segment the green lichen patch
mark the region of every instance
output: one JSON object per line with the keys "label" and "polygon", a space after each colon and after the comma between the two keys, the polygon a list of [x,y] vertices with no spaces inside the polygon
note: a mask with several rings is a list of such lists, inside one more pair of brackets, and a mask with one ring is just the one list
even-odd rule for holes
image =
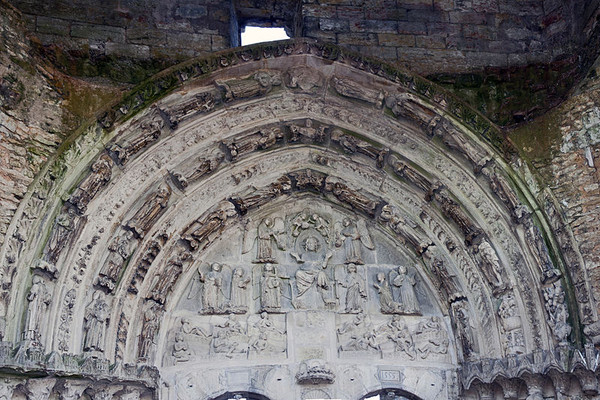
{"label": "green lichen patch", "polygon": [[545,115],[529,123],[520,126],[509,133],[509,137],[523,158],[536,164],[540,163],[544,164],[551,161],[557,148],[556,144],[560,142],[562,136],[560,130],[561,114],[559,109],[554,109]]}

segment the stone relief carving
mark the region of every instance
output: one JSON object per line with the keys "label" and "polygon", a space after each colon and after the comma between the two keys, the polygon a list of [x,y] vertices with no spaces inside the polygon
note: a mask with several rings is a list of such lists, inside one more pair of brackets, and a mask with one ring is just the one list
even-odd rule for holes
{"label": "stone relief carving", "polygon": [[137,262],[134,275],[131,280],[128,290],[129,293],[137,294],[139,285],[143,282],[150,266],[160,252],[168,237],[163,233],[159,233],[149,244],[140,260]]}
{"label": "stone relief carving", "polygon": [[218,105],[222,103],[221,94],[217,89],[213,88],[189,96],[184,100],[175,104],[160,104],[160,110],[166,117],[171,129],[176,129],[180,122],[196,114],[210,112]]}
{"label": "stone relief carving", "polygon": [[331,83],[336,92],[343,96],[360,100],[372,104],[376,107],[381,108],[386,95],[383,91],[370,89],[350,80],[333,77]]}
{"label": "stone relief carving", "polygon": [[427,319],[420,322],[414,335],[419,339],[416,347],[419,354],[420,358],[424,359],[428,357],[430,353],[445,354],[447,353],[449,344],[447,333],[443,328],[439,317],[435,316],[432,316]]}
{"label": "stone relief carving", "polygon": [[211,314],[222,314],[227,312],[223,288],[223,266],[219,263],[215,262],[210,265],[210,270],[205,274],[200,268],[198,269],[199,279],[202,284],[202,309],[204,313]]}
{"label": "stone relief carving", "polygon": [[288,140],[289,143],[303,142],[306,143],[323,143],[326,138],[326,132],[329,127],[320,124],[316,125],[311,119],[306,119],[303,125],[295,124],[291,124],[287,125],[288,129],[290,133]]}
{"label": "stone relief carving", "polygon": [[232,197],[230,200],[235,206],[241,215],[245,215],[249,209],[259,207],[280,196],[291,192],[292,187],[292,183],[289,177],[285,176],[282,176],[272,183],[262,188],[257,189],[253,188],[247,193],[237,195]]}
{"label": "stone relief carving", "polygon": [[87,176],[79,185],[68,200],[77,210],[81,214],[85,212],[88,204],[94,197],[110,180],[112,176],[112,168],[113,162],[107,154],[103,154],[91,167],[92,173]]}
{"label": "stone relief carving", "polygon": [[277,71],[259,71],[249,78],[245,79],[237,79],[225,81],[216,80],[215,82],[219,88],[224,91],[224,97],[226,101],[231,101],[237,99],[243,99],[263,95],[271,91],[274,86],[280,86],[282,82],[281,72]]}
{"label": "stone relief carving", "polygon": [[374,160],[377,168],[382,169],[385,164],[385,161],[390,151],[389,148],[378,148],[366,141],[345,133],[340,128],[334,128],[331,133],[331,138],[332,142],[338,144],[346,153],[351,154],[360,153]]}
{"label": "stone relief carving", "polygon": [[212,155],[198,158],[194,166],[193,170],[184,172],[175,171],[171,173],[175,182],[180,189],[185,189],[192,183],[197,181],[203,177],[207,176],[216,170],[221,164],[224,161],[225,157],[223,153],[219,151],[215,151]]}
{"label": "stone relief carving", "polygon": [[249,346],[249,339],[247,335],[245,327],[237,320],[233,314],[231,314],[223,321],[216,324],[213,328],[213,333],[211,343],[211,348],[214,353],[223,355],[228,358],[231,358],[238,354],[247,354]]}
{"label": "stone relief carving", "polygon": [[247,303],[247,295],[246,293],[251,280],[246,274],[244,269],[238,267],[233,271],[232,276],[231,283],[229,308],[231,313],[240,314],[246,313],[248,308]]}
{"label": "stone relief carving", "polygon": [[492,287],[493,289],[493,293],[497,295],[507,288],[503,278],[502,273],[503,270],[501,266],[500,261],[496,252],[489,242],[489,241],[483,239],[477,248],[481,261],[481,270],[485,278]]}
{"label": "stone relief carving", "polygon": [[302,232],[312,228],[322,235],[325,238],[329,238],[331,230],[330,227],[331,223],[325,218],[317,213],[310,211],[312,210],[305,209],[291,219],[291,233],[292,237],[297,238]]}
{"label": "stone relief carving", "polygon": [[415,292],[416,278],[416,271],[412,268],[401,265],[396,271],[390,271],[390,281],[392,285],[398,288],[399,293],[397,297],[400,310],[404,314],[408,314],[421,315],[420,306]]}
{"label": "stone relief carving", "polygon": [[123,144],[114,144],[109,148],[109,152],[111,155],[119,165],[124,166],[134,155],[151,145],[159,139],[164,122],[160,115],[157,115],[149,121],[143,121],[140,125],[135,127],[136,130],[141,130],[141,134]]}
{"label": "stone relief carving", "polygon": [[105,349],[105,339],[106,329],[109,318],[109,307],[104,298],[105,297],[103,292],[98,290],[94,292],[93,299],[85,309],[84,324],[84,331],[83,350],[90,352],[103,352]]}
{"label": "stone relief carving", "polygon": [[569,336],[571,332],[572,328],[568,321],[569,317],[569,313],[565,299],[565,294],[560,281],[557,281],[550,285],[543,288],[543,293],[546,310],[549,316],[548,322],[556,339],[560,344],[564,344],[568,343]]}
{"label": "stone relief carving", "polygon": [[384,223],[395,233],[400,236],[402,242],[411,246],[417,254],[422,255],[432,243],[424,234],[418,235],[415,232],[417,225],[415,222],[400,214],[399,210],[393,206],[387,204],[382,207],[379,217],[378,216],[379,221]]}
{"label": "stone relief carving", "polygon": [[334,226],[336,231],[336,247],[343,247],[345,251],[346,259],[345,263],[363,264],[361,244],[368,249],[373,250],[375,247],[365,223],[363,219],[357,219],[356,222],[352,221],[349,217],[345,217],[341,223],[338,223]]}
{"label": "stone relief carving", "polygon": [[314,69],[304,66],[298,66],[288,69],[285,75],[285,82],[287,87],[300,90],[304,93],[314,93],[324,85],[324,78],[320,72]]}
{"label": "stone relief carving", "polygon": [[396,314],[401,312],[400,304],[394,301],[392,291],[390,287],[387,279],[385,273],[381,272],[378,272],[375,278],[376,282],[374,286],[377,290],[379,295],[380,311],[384,314]]}
{"label": "stone relief carving", "polygon": [[114,291],[117,282],[128,260],[134,249],[138,244],[137,240],[133,238],[133,232],[127,231],[116,237],[113,240],[108,247],[108,256],[99,274],[97,285],[106,289],[110,292]]}
{"label": "stone relief carving", "polygon": [[296,187],[299,190],[312,190],[318,192],[320,192],[324,185],[326,175],[322,173],[310,169],[306,169],[306,170],[294,172],[289,174],[295,181]]}
{"label": "stone relief carving", "polygon": [[268,263],[263,266],[260,283],[260,310],[265,312],[276,313],[281,312],[282,305],[281,300],[283,293],[283,283],[282,278],[290,279],[287,277],[283,277],[278,272],[277,266]]}
{"label": "stone relief carving", "polygon": [[151,300],[146,302],[145,309],[143,315],[141,332],[138,338],[138,359],[142,362],[149,362],[152,357],[153,357],[156,344],[156,338],[160,325],[162,310],[159,304]]}
{"label": "stone relief carving", "polygon": [[285,327],[277,321],[273,320],[271,316],[266,312],[262,312],[258,318],[252,323],[250,319],[248,320],[249,326],[248,330],[249,342],[249,351],[262,355],[269,354],[276,354],[285,353],[287,346],[287,339]]}
{"label": "stone relief carving", "polygon": [[450,304],[451,306],[450,310],[453,317],[452,320],[456,334],[456,339],[462,349],[462,353],[465,360],[468,360],[475,357],[479,352],[479,346],[473,333],[476,329],[472,324],[468,309],[469,307],[468,303],[465,297],[457,296],[452,299]]}
{"label": "stone relief carving", "polygon": [[353,190],[337,178],[330,176],[326,178],[325,186],[325,190],[332,193],[338,200],[352,207],[352,208],[362,212],[370,217],[374,217],[379,201],[368,197],[359,192],[360,191]]}
{"label": "stone relief carving", "polygon": [[367,316],[362,312],[358,313],[349,321],[344,322],[336,331],[338,339],[338,351],[366,351],[371,349],[375,350],[379,349],[378,344],[376,341],[376,333],[372,324],[367,320]]}
{"label": "stone relief carving", "polygon": [[256,259],[252,262],[259,263],[277,263],[277,259],[273,257],[273,243],[281,250],[285,250],[285,240],[284,236],[285,232],[285,227],[283,219],[278,217],[268,217],[261,220],[256,229],[256,233],[252,230],[246,230],[244,238],[244,252],[249,252],[256,238],[257,244],[257,252]]}
{"label": "stone relief carving", "polygon": [[300,365],[295,377],[298,384],[333,384],[335,380],[335,374],[334,372],[327,362],[321,359],[310,359],[302,361]]}
{"label": "stone relief carving", "polygon": [[261,150],[267,149],[282,141],[284,137],[283,131],[278,126],[268,128],[264,128],[255,133],[251,133],[240,136],[228,142],[223,142],[223,145],[227,152],[230,160],[235,161],[240,157],[246,154],[260,149]]}
{"label": "stone relief carving", "polygon": [[48,261],[55,265],[61,252],[68,243],[73,232],[77,227],[79,223],[83,218],[77,217],[75,208],[71,207],[64,207],[60,214],[56,218],[52,232],[47,244],[45,253]]}
{"label": "stone relief carving", "polygon": [[482,233],[481,229],[472,222],[461,209],[457,203],[448,197],[447,193],[439,193],[434,196],[439,202],[444,215],[455,222],[465,237],[465,244],[470,247]]}
{"label": "stone relief carving", "polygon": [[189,361],[191,356],[188,345],[185,340],[183,332],[177,332],[175,335],[175,341],[173,345],[172,355],[176,360],[178,362],[182,362]]}
{"label": "stone relief carving", "polygon": [[431,201],[435,190],[436,190],[437,186],[415,169],[407,163],[402,161],[397,156],[390,156],[389,163],[392,166],[393,170],[397,176],[406,180],[425,193],[425,201]]}
{"label": "stone relief carving", "polygon": [[511,213],[513,220],[518,223],[522,222],[525,217],[529,215],[529,213],[525,206],[519,200],[515,192],[510,185],[507,179],[493,168],[485,168],[482,173],[487,176],[492,190],[505,205]]}
{"label": "stone relief carving", "polygon": [[34,342],[39,342],[45,313],[52,300],[51,294],[46,285],[44,278],[39,275],[33,275],[32,280],[32,286],[29,291],[26,298],[28,303],[23,334],[23,339]]}
{"label": "stone relief carving", "polygon": [[549,282],[558,279],[561,275],[560,271],[554,267],[549,255],[548,250],[540,231],[534,223],[532,218],[524,218],[525,239],[536,261],[542,275],[542,280],[545,282]]}
{"label": "stone relief carving", "polygon": [[[345,266],[345,274],[343,274],[343,278],[337,278],[337,284],[345,289],[345,313],[362,313],[365,308],[365,302],[367,298],[366,282],[362,275],[358,272],[357,265],[353,263],[350,263]],[[340,269],[344,272],[344,267]],[[339,267],[336,271],[340,271]]]}
{"label": "stone relief carving", "polygon": [[148,231],[160,216],[167,205],[172,192],[170,186],[164,185],[155,192],[147,196],[143,205],[139,208],[135,214],[125,225],[129,229],[133,231],[136,237],[142,238]]}
{"label": "stone relief carving", "polygon": [[506,354],[523,354],[525,351],[525,339],[521,320],[514,295],[515,294],[509,293],[503,297],[498,310],[498,315],[500,316],[501,322],[505,337]]}
{"label": "stone relief carving", "polygon": [[228,201],[222,201],[213,209],[208,211],[187,227],[181,235],[182,239],[188,243],[192,250],[203,250],[207,246],[218,238],[225,228],[227,221],[231,219],[237,215],[234,204]]}
{"label": "stone relief carving", "polygon": [[58,347],[60,351],[66,352],[70,351],[69,350],[70,326],[73,319],[73,308],[75,304],[76,298],[76,289],[70,289],[65,295],[63,301],[63,305],[60,317],[59,332],[58,336],[59,340]]}
{"label": "stone relief carving", "polygon": [[167,264],[164,270],[160,275],[156,275],[147,298],[155,300],[159,304],[164,305],[170,292],[171,292],[177,280],[183,271],[184,264],[190,261],[193,258],[189,252],[183,251],[170,259]]}

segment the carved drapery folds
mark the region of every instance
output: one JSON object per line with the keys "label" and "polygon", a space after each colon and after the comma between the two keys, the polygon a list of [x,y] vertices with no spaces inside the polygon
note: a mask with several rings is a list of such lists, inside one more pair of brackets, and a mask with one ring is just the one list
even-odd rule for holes
{"label": "carved drapery folds", "polygon": [[136,237],[143,237],[161,215],[168,204],[172,191],[169,185],[164,185],[155,192],[146,197],[144,202],[131,219],[126,222],[125,226],[132,231]]}

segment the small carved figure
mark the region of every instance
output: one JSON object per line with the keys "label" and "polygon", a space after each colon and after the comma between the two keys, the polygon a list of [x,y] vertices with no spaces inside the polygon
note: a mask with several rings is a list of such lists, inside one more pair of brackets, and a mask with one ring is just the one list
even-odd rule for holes
{"label": "small carved figure", "polygon": [[140,126],[142,133],[129,142],[122,145],[122,146],[115,144],[110,147],[110,151],[114,156],[120,165],[125,165],[131,157],[158,140],[161,134],[161,130],[164,124],[164,122],[160,116],[156,116],[150,122],[143,122]]}
{"label": "small carved figure", "polygon": [[75,210],[73,207],[67,207],[67,209],[62,211],[57,217],[51,236],[48,242],[47,251],[47,257],[50,263],[55,264],[58,259],[60,253],[67,243],[71,234],[75,229],[77,218]]}
{"label": "small carved figure", "polygon": [[386,278],[385,273],[381,272],[376,275],[377,284],[375,282],[374,287],[378,290],[380,301],[380,309],[382,313],[387,314],[395,314],[401,312],[401,308],[399,304],[393,300],[392,293]]}
{"label": "small carved figure", "polygon": [[284,352],[286,347],[285,338],[285,331],[278,329],[274,321],[270,317],[268,313],[263,311],[260,315],[260,319],[253,325],[254,330],[258,333],[250,339],[249,347],[258,353],[267,352],[277,353],[278,352]]}
{"label": "small carved figure", "polygon": [[85,332],[83,350],[86,351],[92,351],[103,352],[104,350],[105,335],[107,322],[109,317],[109,312],[108,305],[104,299],[104,293],[98,289],[93,295],[93,299],[86,308],[84,330]]}
{"label": "small carved figure", "polygon": [[26,317],[25,321],[24,340],[30,340],[36,342],[40,341],[41,333],[41,325],[44,314],[52,299],[51,295],[46,286],[44,279],[38,275],[34,275],[32,279],[32,286],[27,296],[28,305]]}
{"label": "small carved figure", "polygon": [[445,215],[456,223],[463,234],[465,238],[465,243],[469,246],[474,243],[474,240],[482,234],[481,229],[476,226],[464,213],[456,203],[445,194],[440,194],[435,197],[439,199],[442,211]]}
{"label": "small carved figure", "polygon": [[355,223],[350,218],[345,217],[341,225],[337,230],[337,237],[335,245],[338,247],[344,245],[346,256],[346,263],[363,264],[361,247],[361,243],[367,248],[371,250],[375,248],[366,226],[364,220],[360,219]]}
{"label": "small carved figure", "polygon": [[246,292],[248,285],[250,282],[250,278],[245,275],[245,270],[241,268],[237,268],[233,271],[231,283],[230,307],[230,311],[237,314],[242,314],[246,312],[248,308],[247,303],[247,299]]}
{"label": "small carved figure", "polygon": [[284,242],[281,236],[284,232],[284,221],[280,218],[275,218],[267,217],[261,222],[257,228],[258,232],[257,236],[258,240],[257,247],[257,256],[254,262],[259,263],[276,263],[277,261],[273,258],[272,251],[272,241],[275,242],[280,250],[285,250]]}
{"label": "small carved figure", "polygon": [[316,128],[313,127],[313,121],[310,119],[306,119],[304,122],[304,126],[293,124],[288,125],[291,135],[288,142],[293,142],[304,141],[314,143],[322,143],[325,139],[326,134],[325,132],[326,126],[319,126]]}
{"label": "small carved figure", "polygon": [[346,288],[345,309],[345,313],[359,313],[363,311],[363,303],[367,296],[366,291],[366,285],[364,279],[358,274],[356,265],[352,263],[347,265],[347,272],[346,279],[338,283],[343,287]]}
{"label": "small carved figure", "polygon": [[127,228],[131,229],[137,237],[143,237],[145,234],[159,217],[163,210],[167,206],[171,193],[171,188],[167,185],[162,187],[156,192],[146,197],[144,204],[140,207],[136,213],[126,224]]}
{"label": "small carved figure", "polygon": [[300,233],[308,229],[314,229],[318,232],[325,238],[329,238],[330,230],[330,223],[325,218],[320,215],[316,213],[311,213],[310,210],[306,209],[294,217],[291,222],[292,228],[292,233],[291,231],[293,237],[298,237]]}
{"label": "small carved figure", "polygon": [[180,332],[187,335],[194,335],[199,337],[208,338],[209,338],[210,334],[209,336],[204,330],[197,326],[193,326],[188,318],[182,318],[181,323]]}
{"label": "small carved figure", "polygon": [[414,270],[411,269],[411,274],[407,267],[401,265],[393,275],[395,275],[392,279],[390,274],[390,279],[395,287],[399,287],[399,302],[402,312],[406,314],[420,314],[420,307],[416,296],[415,289],[416,282]]}
{"label": "small carved figure", "polygon": [[289,69],[286,74],[286,85],[290,88],[297,88],[306,93],[314,93],[319,88],[323,86],[323,77],[317,70],[304,66],[297,66]]}
{"label": "small carved figure", "polygon": [[377,208],[378,202],[356,191],[354,191],[345,184],[330,176],[326,179],[325,190],[331,192],[340,202],[348,204],[349,206],[362,212],[371,217],[375,217],[375,212]]}
{"label": "small carved figure", "polygon": [[336,92],[343,96],[352,98],[364,101],[374,105],[378,108],[382,107],[385,96],[384,92],[367,88],[360,85],[352,81],[335,77],[332,80],[332,85]]}
{"label": "small carved figure", "polygon": [[175,335],[175,341],[173,347],[172,354],[176,361],[177,362],[182,362],[189,361],[191,354],[182,332],[177,332]]}
{"label": "small carved figure", "polygon": [[203,312],[209,314],[219,314],[225,312],[224,305],[223,283],[222,270],[222,265],[216,262],[211,264],[209,273],[205,274],[200,270],[199,271],[200,280],[203,284],[202,300]]}
{"label": "small carved figure", "polygon": [[501,271],[500,261],[495,251],[487,240],[483,240],[478,246],[478,250],[481,256],[482,262],[482,271],[486,279],[493,287],[495,293],[503,289],[504,285],[500,271]]}
{"label": "small carved figure", "polygon": [[156,275],[152,284],[148,298],[155,300],[159,304],[164,305],[169,294],[183,270],[183,264],[191,259],[191,254],[188,252],[184,252],[177,255],[169,260],[165,269],[160,275]]}
{"label": "small carved figure", "polygon": [[91,167],[92,173],[84,179],[70,197],[68,201],[75,206],[80,213],[85,213],[88,204],[99,191],[110,181],[112,174],[112,161],[107,154],[103,154]]}
{"label": "small carved figure", "polygon": [[303,269],[298,269],[295,274],[296,290],[296,296],[292,303],[296,308],[319,307],[322,303],[326,305],[335,305],[335,300],[329,297],[330,284],[328,276],[324,271],[332,254],[328,251],[322,259],[322,254],[319,253],[320,247],[319,240],[314,236],[310,236],[305,239],[304,246],[305,253],[300,256],[293,253],[291,254],[300,263],[304,265]]}
{"label": "small carved figure", "polygon": [[337,330],[339,346],[339,351],[364,351],[370,348],[378,350],[378,345],[376,341],[374,329],[371,324],[367,322],[365,314],[359,311],[352,320],[345,323],[339,328]]}
{"label": "small carved figure", "polygon": [[111,242],[108,248],[109,253],[103,267],[99,273],[98,285],[106,288],[112,292],[127,260],[131,254],[133,245],[138,243],[137,241],[133,241],[133,232],[129,231],[117,237]]}
{"label": "small carved figure", "polygon": [[218,204],[216,209],[212,210],[188,226],[182,235],[183,239],[188,242],[192,250],[202,250],[216,239],[221,233],[225,227],[226,222],[237,214],[234,205],[228,201],[223,201]]}
{"label": "small carved figure", "polygon": [[269,263],[264,265],[264,268],[261,281],[261,297],[260,295],[261,310],[268,312],[281,312],[281,307],[282,285],[280,276],[278,274],[276,266]]}
{"label": "small carved figure", "polygon": [[413,361],[416,357],[416,351],[414,345],[413,337],[405,324],[396,316],[392,318],[397,322],[392,324],[394,330],[387,337],[394,342],[394,351],[396,352],[400,351],[405,353]]}
{"label": "small carved figure", "polygon": [[242,135],[229,142],[223,142],[223,145],[229,153],[230,160],[234,161],[238,159],[238,157],[259,149],[267,149],[275,145],[279,141],[283,140],[284,134],[278,126],[272,126],[274,127],[264,128],[256,132]]}
{"label": "small carved figure", "polygon": [[560,281],[556,281],[551,285],[544,288],[543,293],[545,301],[545,306],[549,316],[549,323],[553,333],[558,342],[562,344],[568,342],[568,338],[571,332],[572,328],[568,322],[569,314],[565,301],[565,295]]}
{"label": "small carved figure", "polygon": [[189,184],[215,171],[225,158],[223,152],[219,152],[211,157],[202,158],[198,159],[198,164],[191,173],[185,174],[181,172],[174,172],[173,175],[174,178],[179,187],[183,189],[187,188]]}
{"label": "small carved figure", "polygon": [[298,384],[332,384],[335,380],[335,374],[332,369],[327,363],[326,361],[319,359],[308,359],[310,360],[305,360],[300,364],[299,369],[295,377]]}
{"label": "small carved figure", "polygon": [[514,295],[511,293],[507,293],[503,298],[498,310],[498,314],[500,317],[502,326],[504,333],[506,350],[508,354],[523,354],[525,351],[525,347],[523,331],[521,319],[517,308],[517,304]]}
{"label": "small carved figure", "polygon": [[140,360],[148,361],[151,355],[152,348],[155,344],[155,337],[158,332],[159,326],[159,307],[157,303],[151,302],[152,304],[148,307],[144,313],[141,333],[138,340],[138,356]]}
{"label": "small carved figure", "polygon": [[468,309],[467,301],[464,298],[456,300],[451,303],[451,309],[453,317],[452,320],[455,326],[454,327],[457,333],[457,340],[461,345],[464,359],[468,360],[479,351],[473,335],[473,328],[471,324]]}
{"label": "small carved figure", "polygon": [[225,81],[216,81],[217,86],[225,91],[225,96],[226,101],[231,101],[235,99],[239,99],[248,98],[265,94],[271,91],[273,86],[278,86],[282,84],[281,74],[277,71],[260,71],[250,78],[244,79],[237,79]]}
{"label": "small carved figure", "polygon": [[227,358],[232,358],[234,353],[246,353],[248,349],[248,338],[242,326],[235,318],[233,314],[230,314],[226,320],[216,325],[214,331],[212,341],[212,347],[216,353],[224,353]]}
{"label": "small carved figure", "polygon": [[283,175],[274,182],[262,188],[254,189],[249,193],[248,193],[231,197],[231,201],[239,211],[241,215],[245,215],[249,209],[259,207],[267,203],[272,199],[276,198],[291,191],[292,187],[292,183],[290,177]]}
{"label": "small carved figure", "polygon": [[400,177],[405,179],[414,185],[426,194],[425,199],[430,202],[431,199],[431,193],[433,186],[431,182],[417,171],[406,163],[396,158],[393,159],[392,166],[395,173]]}
{"label": "small carved figure", "polygon": [[439,316],[432,316],[423,321],[420,322],[415,333],[417,340],[417,349],[422,359],[427,358],[430,353],[443,354],[447,353],[449,342],[446,332],[442,327]]}

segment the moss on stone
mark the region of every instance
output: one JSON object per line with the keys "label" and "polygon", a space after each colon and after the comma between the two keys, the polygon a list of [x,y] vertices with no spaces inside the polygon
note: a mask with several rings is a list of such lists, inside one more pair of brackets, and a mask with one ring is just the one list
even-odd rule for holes
{"label": "moss on stone", "polygon": [[518,127],[509,133],[509,137],[524,159],[536,163],[546,163],[551,161],[553,157],[553,151],[556,147],[555,144],[561,140],[562,135],[559,127],[561,119],[559,111],[555,109],[536,120]]}

